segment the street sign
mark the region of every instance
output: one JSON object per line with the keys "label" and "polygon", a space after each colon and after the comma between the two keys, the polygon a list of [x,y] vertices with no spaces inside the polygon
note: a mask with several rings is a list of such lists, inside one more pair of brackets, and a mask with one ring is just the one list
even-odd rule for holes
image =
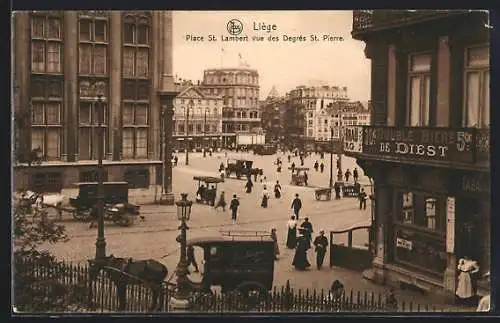
{"label": "street sign", "polygon": [[343,148],[345,152],[349,152],[362,153],[362,142],[363,128],[360,126],[354,126],[352,127],[346,127],[344,131],[344,146]]}

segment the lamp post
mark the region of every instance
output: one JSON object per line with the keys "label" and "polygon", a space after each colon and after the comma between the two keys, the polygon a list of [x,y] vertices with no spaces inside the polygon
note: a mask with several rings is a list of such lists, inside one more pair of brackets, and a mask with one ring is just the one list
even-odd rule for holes
{"label": "lamp post", "polygon": [[96,243],[96,259],[103,259],[106,255],[106,243],[104,235],[104,200],[103,183],[104,179],[103,156],[103,131],[102,127],[103,117],[103,97],[100,93],[97,96],[96,108],[98,115],[98,170],[97,201],[98,230],[98,233]]}
{"label": "lamp post", "polygon": [[189,126],[189,114],[190,110],[192,107],[192,101],[190,101],[186,111],[186,123],[185,148],[186,149],[185,156],[185,164],[186,166],[189,165],[189,145],[188,140],[189,130],[188,132]]}
{"label": "lamp post", "polygon": [[[203,134],[203,143],[205,143],[206,137],[206,123],[208,108],[206,108],[205,111],[204,115]],[[203,150],[203,157],[206,157],[206,147],[204,147]],[[203,146],[205,146],[204,144]]]}
{"label": "lamp post", "polygon": [[333,133],[334,135],[333,127],[331,127],[330,130],[330,170],[329,187],[332,188],[333,186]]}
{"label": "lamp post", "polygon": [[340,147],[341,147],[339,152],[337,155],[338,161],[338,165],[339,173],[338,171],[337,181],[341,184],[343,184],[342,160],[342,156],[344,144],[343,142],[344,138],[344,127],[342,117],[342,107],[340,107],[339,115],[340,117],[339,123],[340,127],[339,131],[340,139]]}
{"label": "lamp post", "polygon": [[179,242],[181,246],[179,262],[176,269],[177,283],[177,293],[173,296],[171,301],[174,308],[185,309],[189,306],[189,291],[188,287],[189,281],[188,276],[188,271],[186,243],[186,233],[189,228],[187,226],[187,221],[189,221],[193,202],[187,199],[187,193],[181,193],[181,200],[176,201],[175,203],[177,207],[177,214],[178,220],[182,222],[179,228],[181,231]]}

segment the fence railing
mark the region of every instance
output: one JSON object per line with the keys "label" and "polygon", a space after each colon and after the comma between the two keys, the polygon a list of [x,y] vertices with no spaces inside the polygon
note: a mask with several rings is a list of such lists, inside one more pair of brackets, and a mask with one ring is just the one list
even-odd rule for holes
{"label": "fence railing", "polygon": [[[265,295],[252,296],[244,295],[236,292],[203,294],[196,294],[191,297],[191,311],[196,312],[226,313],[233,312],[386,312],[390,311],[407,312],[439,312],[444,311],[433,306],[423,305],[410,302],[398,302],[393,294],[365,292],[344,289],[340,296],[333,297],[328,290],[298,289],[292,288],[288,281],[285,286],[275,288]],[[67,312],[96,312],[109,313],[152,312],[151,306],[153,294],[151,288],[142,284],[131,283],[126,286],[126,299],[125,306],[120,309],[120,305],[116,283],[105,271],[91,280],[88,265],[76,265],[69,263],[61,263],[56,266],[50,267],[38,265],[28,262],[16,264],[24,266],[23,271],[29,270],[30,274],[40,279],[52,277],[58,277],[58,282],[67,285],[78,286],[85,290],[85,297],[79,306],[68,308]],[[173,311],[169,305],[173,290],[165,284],[159,293],[158,304],[155,311],[164,312]],[[50,288],[41,292],[49,296]],[[16,295],[12,303],[16,306]],[[30,286],[33,290],[38,287]],[[29,294],[32,290],[25,290]],[[13,280],[16,284],[16,275]]]}

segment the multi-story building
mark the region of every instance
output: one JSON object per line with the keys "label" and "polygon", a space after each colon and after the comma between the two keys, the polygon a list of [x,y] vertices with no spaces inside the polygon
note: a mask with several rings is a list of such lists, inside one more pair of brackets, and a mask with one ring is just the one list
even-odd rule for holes
{"label": "multi-story building", "polygon": [[289,97],[269,96],[265,100],[260,102],[260,107],[262,123],[262,127],[266,134],[266,142],[278,142],[284,140],[285,130],[285,119],[286,109],[289,103]]}
{"label": "multi-story building", "polygon": [[[349,100],[347,92],[347,87],[330,86],[326,85],[318,86],[307,86],[301,85],[290,91],[289,95],[294,103],[302,104],[308,110],[316,110],[321,107],[321,99],[327,100],[327,105],[329,102],[340,101],[345,101]],[[325,105],[325,102],[322,103]]]}
{"label": "multi-story building", "polygon": [[[169,164],[163,173],[161,156],[160,129],[160,120],[169,116],[175,90],[173,86],[172,67],[172,12],[66,11],[37,11],[33,12],[18,12],[13,15],[14,114],[16,119],[16,142],[15,149],[18,163],[14,170],[15,188],[30,188],[35,190],[58,191],[80,181],[95,181],[98,155],[98,116],[102,113],[105,179],[109,181],[129,181],[133,187],[147,187],[151,184],[161,183],[162,172],[168,180],[164,183],[171,191],[171,170]],[[33,169],[24,164],[33,149],[37,148],[41,151],[42,164]],[[102,104],[98,103],[97,96],[102,98]]]}
{"label": "multi-story building", "polygon": [[261,124],[261,115],[259,109],[259,76],[256,70],[245,67],[238,68],[217,68],[205,70],[203,80],[202,86],[208,95],[218,95],[222,97],[223,104],[222,117],[222,143],[223,147],[228,147],[236,144],[236,132],[250,132],[255,128],[259,128]]}
{"label": "multi-story building", "polygon": [[381,11],[354,11],[352,36],[366,43],[365,53],[372,63],[371,85],[372,125],[364,127],[355,150],[348,154],[355,157],[366,174],[374,179],[374,229],[376,233],[375,254],[372,270],[365,275],[378,281],[391,284],[408,283],[428,290],[439,291],[454,297],[458,278],[457,264],[460,258],[468,257],[478,262],[481,272],[476,276],[478,294],[488,293],[490,286],[481,278],[481,274],[490,271],[491,232],[489,135],[490,131],[489,102],[490,67],[488,13],[464,10],[438,11]]}
{"label": "multi-story building", "polygon": [[223,105],[222,97],[218,95],[211,95],[205,92],[209,92],[203,89],[198,85],[191,85],[184,89],[176,98],[174,102],[174,116],[173,114],[174,130],[173,137],[174,148],[180,150],[186,149],[193,150],[197,150],[213,148],[213,149],[221,147],[222,143],[222,138],[221,134],[222,126],[222,109]]}

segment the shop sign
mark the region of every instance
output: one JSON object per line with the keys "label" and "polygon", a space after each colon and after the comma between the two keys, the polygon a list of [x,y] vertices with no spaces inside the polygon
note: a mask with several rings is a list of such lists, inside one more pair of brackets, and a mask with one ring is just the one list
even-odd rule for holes
{"label": "shop sign", "polygon": [[411,241],[404,239],[398,237],[397,239],[396,237],[396,244],[398,248],[402,248],[404,249],[411,250],[413,249],[413,245]]}
{"label": "shop sign", "polygon": [[399,128],[393,127],[371,126],[363,128],[363,153],[382,156],[388,156],[414,160],[427,160],[448,162],[452,161],[456,162],[473,163],[473,129],[463,129],[457,130],[433,128],[411,127]]}
{"label": "shop sign", "polygon": [[447,200],[447,216],[446,243],[446,250],[449,254],[454,252],[455,240],[455,198],[453,197],[448,197]]}
{"label": "shop sign", "polygon": [[362,138],[363,132],[363,128],[359,126],[357,127],[346,127],[344,133],[344,148],[343,146],[344,151],[348,152],[361,153],[362,151],[363,143]]}

